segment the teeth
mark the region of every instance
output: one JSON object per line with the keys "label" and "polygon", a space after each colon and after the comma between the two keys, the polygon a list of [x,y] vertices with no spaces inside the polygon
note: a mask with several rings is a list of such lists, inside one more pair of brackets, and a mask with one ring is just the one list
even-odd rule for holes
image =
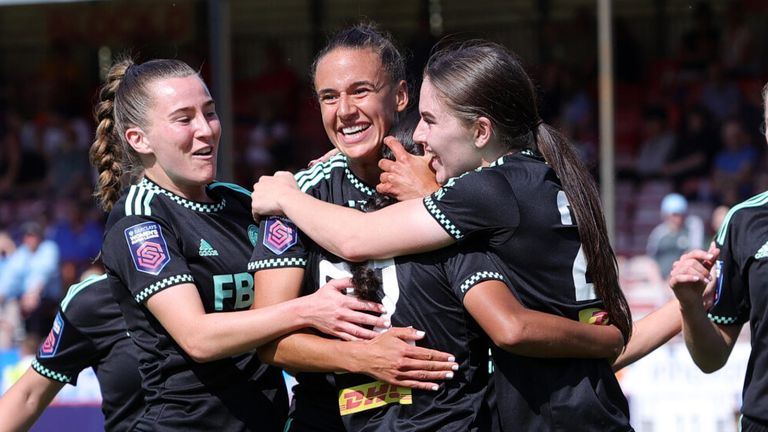
{"label": "teeth", "polygon": [[355,126],[344,128],[343,127],[342,131],[345,135],[349,135],[357,133],[367,128],[367,126],[357,125],[359,126]]}

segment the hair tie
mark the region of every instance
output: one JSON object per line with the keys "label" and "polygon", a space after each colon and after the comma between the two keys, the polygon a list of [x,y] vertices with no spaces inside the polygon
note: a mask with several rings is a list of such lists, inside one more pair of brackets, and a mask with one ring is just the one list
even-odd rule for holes
{"label": "hair tie", "polygon": [[541,124],[543,124],[543,120],[539,118],[533,125],[530,129],[532,132],[536,132],[536,131]]}

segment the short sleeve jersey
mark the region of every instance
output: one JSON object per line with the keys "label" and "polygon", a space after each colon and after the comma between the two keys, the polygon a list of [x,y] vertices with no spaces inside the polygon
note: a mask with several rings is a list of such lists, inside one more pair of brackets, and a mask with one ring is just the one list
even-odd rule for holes
{"label": "short sleeve jersey", "polygon": [[71,286],[61,303],[52,328],[33,361],[32,368],[41,375],[53,381],[75,385],[79,374],[84,368],[92,367],[97,375],[102,397],[102,409],[105,419],[105,429],[111,431],[129,431],[144,408],[136,349],[132,342],[119,308],[109,288],[106,275],[97,275]]}
{"label": "short sleeve jersey", "polygon": [[[312,294],[328,281],[321,274],[321,262],[340,263],[342,259],[322,249],[285,217],[270,217],[261,222],[260,231],[262,235],[255,246],[248,266],[250,271],[259,271],[265,269],[296,267],[305,269],[302,291],[303,295]],[[295,177],[299,188],[304,192],[322,201],[358,209],[376,192],[374,188],[366,184],[349,169],[346,156],[339,154],[306,170],[298,172]],[[326,432],[343,430],[336,402],[336,388],[333,374],[317,373],[298,373],[296,377],[298,384],[293,388],[294,398],[291,414],[291,430],[301,430],[302,425],[311,425],[313,430]]]}
{"label": "short sleeve jersey", "polygon": [[[448,180],[442,188],[424,199],[425,208],[456,241],[473,240],[485,241],[489,252],[496,257],[505,275],[524,305],[530,308],[585,322],[593,322],[602,305],[586,272],[586,260],[583,254],[577,226],[559,179],[539,155],[528,150],[505,156],[491,165]],[[566,430],[576,424],[583,430],[629,430],[628,405],[607,360],[577,359],[532,359],[514,355],[494,347],[496,397],[502,430]]]}
{"label": "short sleeve jersey", "polygon": [[183,351],[146,307],[147,300],[159,292],[184,283],[194,283],[206,313],[222,313],[249,309],[253,301],[253,279],[247,268],[249,254],[258,237],[258,229],[250,217],[250,194],[240,186],[224,183],[212,183],[207,188],[211,203],[192,202],[160,187],[146,177],[141,182],[128,188],[114,206],[107,221],[103,257],[112,291],[122,310],[129,330],[139,349],[140,368],[147,406],[136,428],[140,430],[281,430],[287,408],[287,394],[280,370],[262,364],[253,352],[204,363],[196,363]]}
{"label": "short sleeve jersey", "polygon": [[718,275],[717,280],[715,302],[709,313],[710,320],[719,325],[741,325],[749,321],[750,325],[752,348],[746,372],[743,393],[742,413],[746,416],[768,424],[768,350],[766,346],[768,342],[768,330],[766,323],[768,314],[768,192],[763,192],[733,207],[727,215],[715,239],[717,245],[720,249],[719,259],[716,264]]}
{"label": "short sleeve jersey", "polygon": [[[464,295],[479,283],[489,280],[504,280],[494,263],[481,251],[468,252],[454,245],[438,251],[392,259],[371,261],[368,265],[376,269],[382,281],[382,290],[378,294],[394,327],[412,327],[426,332],[425,338],[418,341],[416,345],[451,353],[455,356],[459,367],[454,378],[441,382],[438,391],[426,391],[395,386],[359,374],[342,374],[337,376],[339,409],[347,431],[488,431],[490,426],[490,416],[484,403],[488,381],[488,355],[489,341],[480,327],[463,307]],[[345,263],[335,265],[340,277],[347,268]]]}

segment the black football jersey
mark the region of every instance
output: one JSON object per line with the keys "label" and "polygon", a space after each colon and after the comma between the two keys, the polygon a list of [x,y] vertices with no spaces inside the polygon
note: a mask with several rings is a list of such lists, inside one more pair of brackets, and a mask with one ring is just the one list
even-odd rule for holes
{"label": "black football jersey", "polygon": [[[473,240],[485,242],[488,251],[494,255],[508,282],[526,307],[586,322],[592,322],[601,311],[602,305],[586,272],[586,260],[582,250],[578,229],[559,179],[539,155],[527,151],[505,156],[492,164],[449,180],[442,188],[424,199],[424,205],[437,222],[457,241]],[[494,347],[495,378],[497,409],[502,430],[580,430],[623,431],[630,430],[628,405],[608,361],[603,359],[533,359],[515,355]]]}
{"label": "black football jersey", "polygon": [[717,245],[720,249],[720,255],[716,264],[717,278],[715,302],[709,313],[710,320],[719,325],[740,325],[749,321],[752,348],[747,367],[743,391],[742,414],[768,425],[768,350],[764,344],[768,342],[768,330],[765,326],[768,314],[768,192],[763,192],[733,207],[728,213],[715,239]]}
{"label": "black football jersey", "polygon": [[[305,269],[301,295],[309,295],[326,283],[320,272],[320,262],[342,262],[340,258],[322,249],[285,217],[269,217],[261,222],[260,230],[262,234],[254,248],[248,267],[252,271],[276,268],[297,267]],[[309,430],[327,432],[344,431],[339,414],[333,374],[317,373],[297,373],[297,385],[293,388],[294,396],[290,416],[288,432]],[[374,188],[366,184],[349,169],[347,158],[341,153],[326,161],[299,172],[295,176],[299,188],[304,192],[318,199],[331,203],[359,209],[375,192]]]}
{"label": "black football jersey", "polygon": [[[488,280],[505,280],[494,264],[483,251],[468,252],[454,245],[439,251],[384,260],[375,260],[368,263],[376,272],[382,283],[382,289],[377,293],[386,310],[386,317],[397,327],[411,326],[427,333],[416,345],[454,354],[459,367],[452,379],[441,381],[437,391],[427,391],[395,386],[364,375],[352,374],[341,374],[336,377],[339,409],[347,431],[487,431],[490,427],[490,417],[485,402],[488,379],[488,338],[463,306],[464,295],[478,283]],[[350,276],[347,262],[321,262],[321,270],[328,279]]]}
{"label": "black football jersey", "polygon": [[132,425],[144,408],[136,349],[131,339],[119,308],[109,288],[106,275],[97,275],[71,286],[61,303],[51,331],[39,349],[31,367],[46,378],[66,384],[76,385],[79,372],[88,367],[93,367],[98,380],[102,398],[102,409],[105,419],[105,429],[111,431],[130,431]]}
{"label": "black football jersey", "polygon": [[128,188],[114,206],[108,219],[103,250],[103,258],[112,291],[122,310],[129,330],[139,349],[140,368],[147,406],[136,428],[142,430],[246,430],[281,431],[287,410],[287,395],[280,370],[261,363],[254,352],[204,363],[196,363],[183,351],[146,307],[146,300],[161,290],[184,283],[195,283],[206,313],[220,313],[249,309],[253,302],[253,276],[247,269],[249,253],[260,236],[250,214],[250,193],[239,186],[216,182],[208,185],[207,192],[214,202],[203,203],[187,200],[144,178],[141,182]]}

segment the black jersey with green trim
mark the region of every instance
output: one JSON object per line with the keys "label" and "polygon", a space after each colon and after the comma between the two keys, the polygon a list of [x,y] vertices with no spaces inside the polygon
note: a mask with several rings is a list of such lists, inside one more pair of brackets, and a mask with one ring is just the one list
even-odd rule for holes
{"label": "black jersey with green trim", "polygon": [[716,264],[717,280],[714,305],[709,312],[710,320],[719,325],[742,325],[748,321],[750,325],[752,348],[747,367],[743,391],[742,413],[746,416],[768,424],[768,221],[768,192],[763,192],[731,208],[726,217],[715,239],[717,245],[720,249],[720,255]]}
{"label": "black jersey with green trim", "polygon": [[121,308],[129,330],[139,349],[140,368],[147,405],[136,430],[246,430],[281,431],[287,409],[287,394],[280,370],[263,364],[253,352],[204,363],[196,363],[183,351],[146,307],[146,301],[157,292],[183,283],[195,283],[206,313],[219,313],[249,309],[253,302],[253,276],[247,270],[248,256],[258,237],[258,229],[250,216],[250,193],[239,186],[215,182],[206,187],[211,203],[194,202],[180,197],[144,177],[141,182],[128,188],[114,206],[108,218],[103,249],[103,258],[112,291]]}
{"label": "black jersey with green trim", "polygon": [[[462,305],[465,294],[479,283],[489,280],[505,280],[494,263],[484,252],[461,250],[457,244],[438,251],[384,260],[369,261],[368,266],[376,269],[382,283],[382,290],[377,293],[387,311],[385,316],[397,327],[412,326],[427,333],[416,345],[454,354],[459,367],[453,378],[440,382],[438,391],[427,391],[396,386],[359,374],[340,374],[336,378],[340,414],[348,431],[453,431],[460,432],[490,430],[490,414],[484,402],[488,383],[488,356],[489,340],[483,331]],[[349,271],[346,263],[325,263],[326,274],[335,271],[332,278],[347,277]]]}
{"label": "black jersey with green trim", "polygon": [[[254,248],[249,265],[249,271],[259,271],[265,269],[296,267],[305,269],[302,291],[302,295],[312,294],[327,282],[321,277],[319,263],[323,261],[342,262],[340,258],[321,248],[287,219],[282,217],[271,217],[261,221],[260,230],[262,234]],[[328,432],[344,430],[339,415],[333,374],[317,373],[298,373],[290,416],[290,432],[308,430]],[[372,187],[367,185],[350,171],[346,156],[338,154],[326,161],[299,172],[295,176],[298,187],[304,192],[322,201],[359,209],[376,190]]]}
{"label": "black jersey with green trim", "polygon": [[[468,239],[485,241],[489,252],[498,259],[500,267],[524,305],[530,308],[586,322],[594,322],[601,316],[602,302],[598,299],[588,274],[577,226],[559,179],[539,155],[527,151],[503,157],[489,166],[451,179],[439,190],[424,199],[425,208],[456,241]],[[497,404],[502,430],[630,430],[628,405],[608,361],[593,359],[533,359],[515,355],[493,347]]]}
{"label": "black jersey with green trim", "polygon": [[96,374],[101,392],[105,431],[129,431],[144,408],[136,349],[131,339],[119,308],[109,288],[106,275],[96,275],[71,286],[61,303],[50,333],[40,347],[31,368],[49,380],[76,386],[79,373],[85,368],[92,367]]}

